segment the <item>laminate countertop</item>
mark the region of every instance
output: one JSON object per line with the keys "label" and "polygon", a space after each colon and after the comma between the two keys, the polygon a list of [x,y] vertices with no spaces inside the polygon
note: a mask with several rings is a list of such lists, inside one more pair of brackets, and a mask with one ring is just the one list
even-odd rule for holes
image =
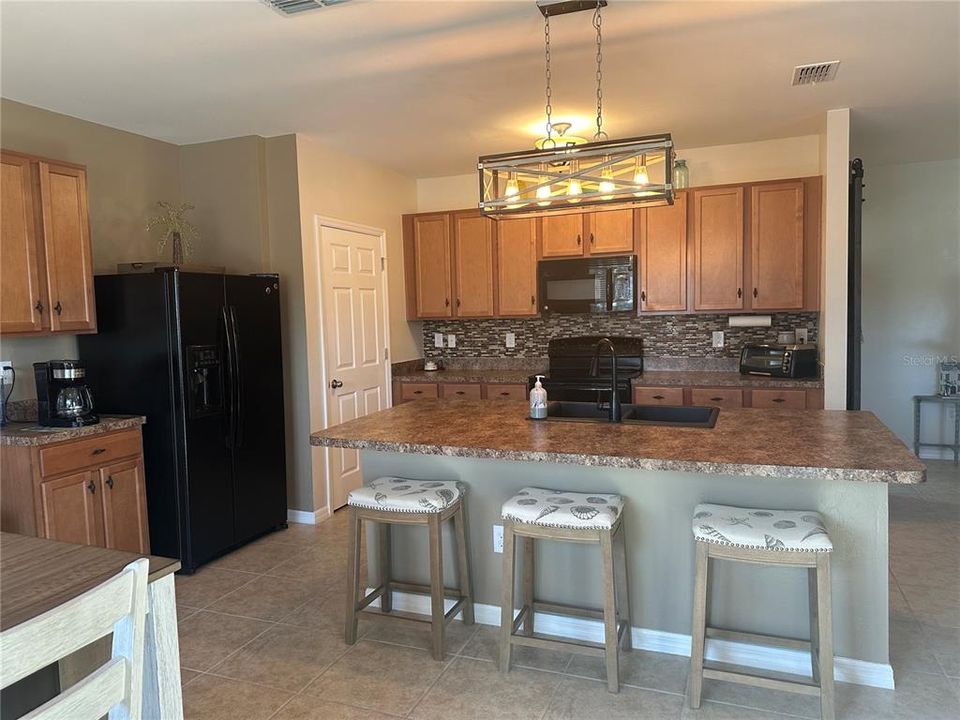
{"label": "laminate countertop", "polygon": [[526,402],[452,401],[416,400],[311,434],[312,445],[389,452],[617,467],[716,474],[902,483],[919,483],[925,481],[925,468],[900,440],[870,412],[770,409],[721,409],[714,429],[624,424],[535,421],[528,420]]}
{"label": "laminate countertop", "polygon": [[146,422],[145,416],[102,415],[99,423],[82,427],[70,428],[42,427],[35,422],[11,422],[0,428],[0,446],[36,446],[56,443],[128,429],[138,428]]}

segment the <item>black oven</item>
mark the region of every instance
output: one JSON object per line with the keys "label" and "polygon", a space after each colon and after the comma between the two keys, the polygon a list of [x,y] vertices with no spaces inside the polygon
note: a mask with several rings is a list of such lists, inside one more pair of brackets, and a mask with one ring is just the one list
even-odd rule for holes
{"label": "black oven", "polygon": [[621,312],[636,312],[636,256],[613,256],[563,260],[545,260],[538,263],[538,279],[540,310],[542,314],[561,313],[586,313],[601,314]]}

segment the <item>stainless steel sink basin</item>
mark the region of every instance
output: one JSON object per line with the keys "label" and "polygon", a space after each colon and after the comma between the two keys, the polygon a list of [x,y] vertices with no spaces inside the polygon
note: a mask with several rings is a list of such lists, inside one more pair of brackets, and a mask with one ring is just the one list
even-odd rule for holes
{"label": "stainless steel sink basin", "polygon": [[[713,407],[689,406],[639,405],[625,404],[621,406],[622,424],[649,425],[661,425],[687,427],[711,428],[715,425],[720,409]],[[547,421],[602,423],[609,422],[609,410],[607,406],[598,407],[594,402],[552,401],[547,404]]]}

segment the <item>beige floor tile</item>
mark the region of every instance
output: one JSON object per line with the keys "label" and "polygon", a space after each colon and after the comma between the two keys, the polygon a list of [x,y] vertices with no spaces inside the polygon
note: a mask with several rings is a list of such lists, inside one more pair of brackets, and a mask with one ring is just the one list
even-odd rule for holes
{"label": "beige floor tile", "polygon": [[362,640],[305,689],[304,693],[321,697],[327,700],[392,714],[407,714],[448,664],[433,660],[428,652],[411,648]]}
{"label": "beige floor tile", "polygon": [[[372,615],[367,615],[361,619],[368,626],[362,635],[365,639],[408,646],[426,650],[432,649],[431,629],[429,624]],[[445,643],[446,652],[451,655],[460,652],[475,634],[480,626],[466,626],[458,619],[446,626]]]}
{"label": "beige floor tile", "polygon": [[268,576],[256,576],[253,580],[212,604],[209,609],[221,612],[266,620],[279,621],[308,600],[313,593],[309,584],[305,581],[292,578],[283,578]]}
{"label": "beige floor tile", "polygon": [[605,682],[569,678],[560,683],[542,720],[584,720],[588,718],[602,718],[606,720],[659,720],[663,718],[678,718],[683,700],[682,696],[621,686],[620,692],[615,694],[608,692]]}
{"label": "beige floor tile", "polygon": [[738,706],[708,701],[703,701],[700,708],[696,710],[689,708],[685,701],[679,716],[680,720],[784,720],[789,717],[794,717],[776,713]]}
{"label": "beige floor tile", "polygon": [[960,678],[960,630],[933,626],[921,625],[921,631],[927,647],[935,657],[944,673],[951,677]]}
{"label": "beige floor tile", "polygon": [[781,691],[758,688],[736,683],[705,679],[703,682],[702,697],[703,702],[711,701],[720,704],[735,705],[765,712],[785,714],[809,718],[820,718],[819,698]]}
{"label": "beige floor tile", "polygon": [[206,567],[191,575],[178,574],[175,578],[175,591],[177,603],[191,608],[204,608],[222,597],[253,580],[255,576],[251,574]]}
{"label": "beige floor tile", "polygon": [[275,625],[211,670],[213,674],[297,692],[303,688],[349,649],[341,635],[335,635],[323,630],[302,628],[288,625]]}
{"label": "beige floor tile", "polygon": [[909,585],[899,582],[900,587],[911,609],[918,620],[926,624],[951,628],[960,628],[960,593],[948,589]]}
{"label": "beige floor tile", "polygon": [[[311,628],[324,628],[332,631],[343,632],[346,599],[344,593],[333,593],[312,597],[302,604],[294,609],[282,619],[282,623]],[[360,628],[361,634],[369,627],[361,620]]]}
{"label": "beige floor tile", "polygon": [[[685,657],[637,650],[626,652],[621,651],[621,680],[624,684],[640,688],[682,694],[685,690],[687,677],[689,670],[689,659]],[[598,680],[606,680],[605,661],[601,658],[575,655],[564,674]]]}
{"label": "beige floor tile", "polygon": [[197,608],[193,608],[180,605],[176,605],[176,610],[177,622],[179,623],[196,613],[198,610]]}
{"label": "beige floor tile", "polygon": [[[514,646],[512,653],[512,667],[527,668],[557,672],[563,672],[571,660],[572,654],[560,649],[545,649]],[[460,654],[466,657],[498,663],[499,659],[499,628],[490,626],[480,626],[470,641],[461,649]]]}
{"label": "beige floor tile", "polygon": [[270,624],[259,620],[223,615],[207,611],[199,611],[179,625],[179,638],[181,665],[185,668],[204,671],[209,669],[261,633],[269,628]]}
{"label": "beige floor tile", "polygon": [[305,551],[298,548],[292,548],[288,545],[260,540],[240,548],[212,562],[208,567],[218,569],[232,570],[260,574],[264,573]]}
{"label": "beige floor tile", "polygon": [[201,675],[201,673],[191,670],[185,668],[181,668],[181,685],[185,685],[192,680]]}
{"label": "beige floor tile", "polygon": [[552,695],[564,677],[558,674],[518,668],[507,674],[500,673],[493,663],[458,656],[409,716],[421,720],[451,720],[455,718],[483,720],[534,720],[542,717]]}
{"label": "beige floor tile", "polygon": [[925,636],[919,622],[907,622],[891,620],[889,627],[889,644],[890,660],[896,676],[903,672],[922,672],[940,674],[942,669],[932,651],[928,648]]}
{"label": "beige floor tile", "polygon": [[184,720],[266,720],[290,698],[291,694],[283,691],[217,677],[210,675],[202,675],[183,687]]}
{"label": "beige floor tile", "polygon": [[915,718],[925,720],[956,720],[960,715],[960,704],[952,680],[942,676],[920,673],[900,673],[896,679],[896,690],[892,691],[847,684],[837,684],[836,716],[845,720],[902,720],[906,718]]}
{"label": "beige floor tile", "polygon": [[338,703],[329,702],[317,697],[304,695],[298,695],[288,702],[271,720],[393,720],[396,716],[388,715],[364,709]]}

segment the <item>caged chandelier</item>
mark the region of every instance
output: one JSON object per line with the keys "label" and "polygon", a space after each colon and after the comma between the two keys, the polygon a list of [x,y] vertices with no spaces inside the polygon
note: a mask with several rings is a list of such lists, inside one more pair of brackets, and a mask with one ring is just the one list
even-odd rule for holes
{"label": "caged chandelier", "polygon": [[[544,19],[545,59],[545,96],[546,136],[536,143],[537,149],[481,156],[478,161],[481,213],[494,219],[575,213],[587,206],[596,211],[643,205],[673,204],[673,146],[670,134],[666,134],[611,140],[603,129],[602,54],[602,8],[607,4],[606,0],[537,0]],[[596,31],[596,130],[590,143],[568,142],[564,135],[570,124],[552,122],[550,48],[550,16],[593,9],[593,25]]]}

